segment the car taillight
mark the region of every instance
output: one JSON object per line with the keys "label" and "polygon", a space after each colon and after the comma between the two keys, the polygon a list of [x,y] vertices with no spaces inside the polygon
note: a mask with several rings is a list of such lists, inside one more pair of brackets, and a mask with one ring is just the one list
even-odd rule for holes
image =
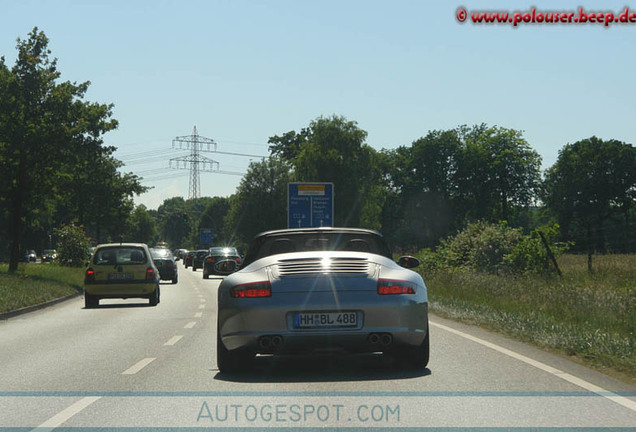
{"label": "car taillight", "polygon": [[258,282],[240,285],[235,286],[230,289],[230,293],[231,297],[236,298],[250,298],[271,297],[271,286],[268,280],[262,282]]}
{"label": "car taillight", "polygon": [[154,269],[149,267],[146,271],[146,275],[145,279],[148,280],[154,280],[155,278],[155,274]]}
{"label": "car taillight", "polygon": [[95,273],[93,269],[92,268],[88,268],[85,273],[85,282],[94,282],[95,280]]}
{"label": "car taillight", "polygon": [[240,257],[236,257],[235,260],[238,264],[239,263],[241,262],[241,258]]}
{"label": "car taillight", "polygon": [[205,259],[207,260],[205,261],[210,262],[215,262],[215,258],[210,257]]}
{"label": "car taillight", "polygon": [[173,269],[174,268],[174,264],[170,261],[168,261],[167,266],[169,269]]}
{"label": "car taillight", "polygon": [[383,279],[379,279],[377,291],[379,295],[388,295],[411,294],[416,294],[416,285],[406,281],[398,280]]}

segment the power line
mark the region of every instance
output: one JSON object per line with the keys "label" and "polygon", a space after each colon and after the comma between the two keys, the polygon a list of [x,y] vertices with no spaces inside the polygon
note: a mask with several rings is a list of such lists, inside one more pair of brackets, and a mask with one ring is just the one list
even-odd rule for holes
{"label": "power line", "polygon": [[176,169],[190,169],[190,179],[188,195],[189,199],[194,199],[199,198],[200,172],[201,170],[210,172],[219,171],[219,162],[200,155],[201,151],[211,152],[211,148],[216,149],[216,143],[211,139],[199,136],[197,132],[196,126],[194,126],[192,135],[186,136],[180,136],[173,139],[173,148],[185,149],[190,150],[190,155],[170,159],[169,163],[170,169],[174,161]]}

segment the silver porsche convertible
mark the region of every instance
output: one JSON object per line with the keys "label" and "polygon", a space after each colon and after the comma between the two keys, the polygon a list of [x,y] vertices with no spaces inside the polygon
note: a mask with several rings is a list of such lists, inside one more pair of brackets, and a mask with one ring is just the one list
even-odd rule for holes
{"label": "silver porsche convertible", "polygon": [[381,234],[375,231],[349,228],[307,228],[270,231],[257,235],[249,246],[241,269],[225,278],[218,289],[217,363],[221,372],[246,371],[257,354],[276,355],[330,353],[386,353],[416,368],[425,368],[429,359],[428,309],[427,289],[420,275],[409,269],[420,264],[416,258],[405,256],[395,263]]}

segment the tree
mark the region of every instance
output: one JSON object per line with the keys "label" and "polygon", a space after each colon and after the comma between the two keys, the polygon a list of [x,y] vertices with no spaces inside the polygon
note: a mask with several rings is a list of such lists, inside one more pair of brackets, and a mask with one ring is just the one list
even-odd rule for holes
{"label": "tree", "polygon": [[455,175],[457,189],[463,210],[470,220],[486,219],[492,221],[502,220],[509,221],[513,218],[515,210],[527,211],[540,186],[540,172],[541,158],[537,152],[530,147],[520,131],[495,126],[489,128],[483,124],[470,129],[464,126],[457,128],[457,132],[462,140],[463,148]]}
{"label": "tree", "polygon": [[213,197],[203,212],[198,225],[199,229],[212,229],[214,233],[214,244],[223,244],[229,241],[224,231],[224,219],[229,211],[230,207],[230,202],[229,198],[221,197]]}
{"label": "tree", "polygon": [[[64,190],[58,187],[61,180],[71,178],[85,160],[77,157],[92,153],[100,161],[102,140],[101,135],[117,127],[117,121],[110,119],[112,105],[95,104],[83,100],[90,83],[57,82],[60,77],[55,60],[49,59],[48,38],[35,27],[26,41],[18,39],[17,45],[18,55],[15,65],[10,69],[6,66],[4,57],[0,59],[0,192],[3,197],[1,215],[8,223],[11,248],[9,271],[16,271],[25,223],[38,219],[39,215],[46,214],[48,218],[53,214]],[[135,178],[129,178],[134,185]]]}
{"label": "tree", "polygon": [[388,190],[387,200],[391,205],[384,206],[383,226],[392,227],[387,233],[388,237],[404,247],[417,249],[434,246],[440,239],[447,236],[455,227],[456,214],[453,207],[457,189],[455,176],[462,144],[454,130],[447,131],[430,131],[427,136],[414,141],[410,147],[401,146],[396,149],[383,152],[384,160],[382,170],[385,174],[384,180]]}
{"label": "tree", "polygon": [[[546,173],[544,184],[545,189],[544,202],[550,212],[558,219],[565,240],[582,239],[588,252],[588,265],[591,269],[591,258],[594,251],[605,251],[606,243],[605,226],[611,218],[622,214],[627,223],[636,202],[636,148],[630,144],[615,140],[605,140],[593,137],[570,144],[561,149],[556,163]],[[623,231],[623,236],[627,235],[630,231],[627,225]]]}
{"label": "tree", "polygon": [[155,244],[157,232],[155,222],[144,205],[142,203],[132,211],[129,222],[127,225],[127,232],[126,239],[132,242],[145,243],[151,245]]}
{"label": "tree", "polygon": [[388,235],[404,246],[411,248],[432,247],[470,221],[483,220],[492,221],[521,219],[520,215],[527,213],[540,183],[540,157],[526,142],[519,131],[481,124],[471,127],[461,126],[453,130],[431,131],[425,136],[413,142],[411,146],[383,152],[384,164],[384,182],[387,189],[387,200],[391,205],[384,206],[383,226],[391,228]]}
{"label": "tree", "polygon": [[287,224],[287,184],[293,180],[288,164],[276,157],[271,157],[258,162],[252,162],[240,183],[235,194],[230,199],[230,208],[225,220],[225,232],[226,240],[233,244],[247,244],[253,236],[262,231],[285,228]]}
{"label": "tree", "polygon": [[356,122],[350,121],[343,117],[335,115],[329,118],[319,117],[298,133],[291,131],[279,136],[274,136],[269,139],[271,154],[289,163],[293,168],[297,181],[312,182],[334,182],[334,224],[341,226],[360,226],[370,228],[380,228],[380,210],[384,202],[384,195],[381,186],[377,151],[365,144],[367,132],[359,128]]}
{"label": "tree", "polygon": [[185,200],[181,197],[172,197],[174,198],[165,199],[161,205],[157,208],[157,217],[160,237],[174,248],[192,247],[188,243],[192,227],[190,223],[190,217],[187,211]]}

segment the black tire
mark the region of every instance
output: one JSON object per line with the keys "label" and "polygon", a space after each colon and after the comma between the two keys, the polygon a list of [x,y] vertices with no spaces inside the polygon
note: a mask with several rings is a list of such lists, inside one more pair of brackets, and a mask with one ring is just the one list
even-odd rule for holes
{"label": "black tire", "polygon": [[429,363],[430,351],[430,342],[428,328],[427,326],[427,333],[425,338],[421,345],[414,347],[407,347],[399,349],[390,353],[396,361],[411,369],[418,370],[425,369]]}
{"label": "black tire", "polygon": [[88,309],[97,307],[99,304],[99,298],[93,295],[91,295],[87,293],[86,292],[84,296],[85,300],[85,308]]}
{"label": "black tire", "polygon": [[206,271],[204,267],[203,270],[203,279],[207,279],[209,278],[209,274]]}
{"label": "black tire", "polygon": [[192,269],[193,272],[196,271],[196,268],[193,264]]}
{"label": "black tire", "polygon": [[176,277],[172,279],[172,284],[177,284],[178,282],[178,278]]}
{"label": "black tire", "polygon": [[427,334],[424,340],[420,346],[413,349],[411,355],[410,362],[415,369],[424,369],[428,365],[430,357],[430,343],[428,327],[427,325]]}
{"label": "black tire", "polygon": [[159,287],[156,287],[152,294],[149,297],[149,302],[150,306],[157,306],[157,305],[160,301],[160,296]]}
{"label": "black tire", "polygon": [[217,330],[217,364],[218,368],[221,373],[233,373],[245,371],[250,369],[254,358],[254,354],[250,352],[242,350],[235,350],[231,351],[227,350],[222,341],[219,333]]}

